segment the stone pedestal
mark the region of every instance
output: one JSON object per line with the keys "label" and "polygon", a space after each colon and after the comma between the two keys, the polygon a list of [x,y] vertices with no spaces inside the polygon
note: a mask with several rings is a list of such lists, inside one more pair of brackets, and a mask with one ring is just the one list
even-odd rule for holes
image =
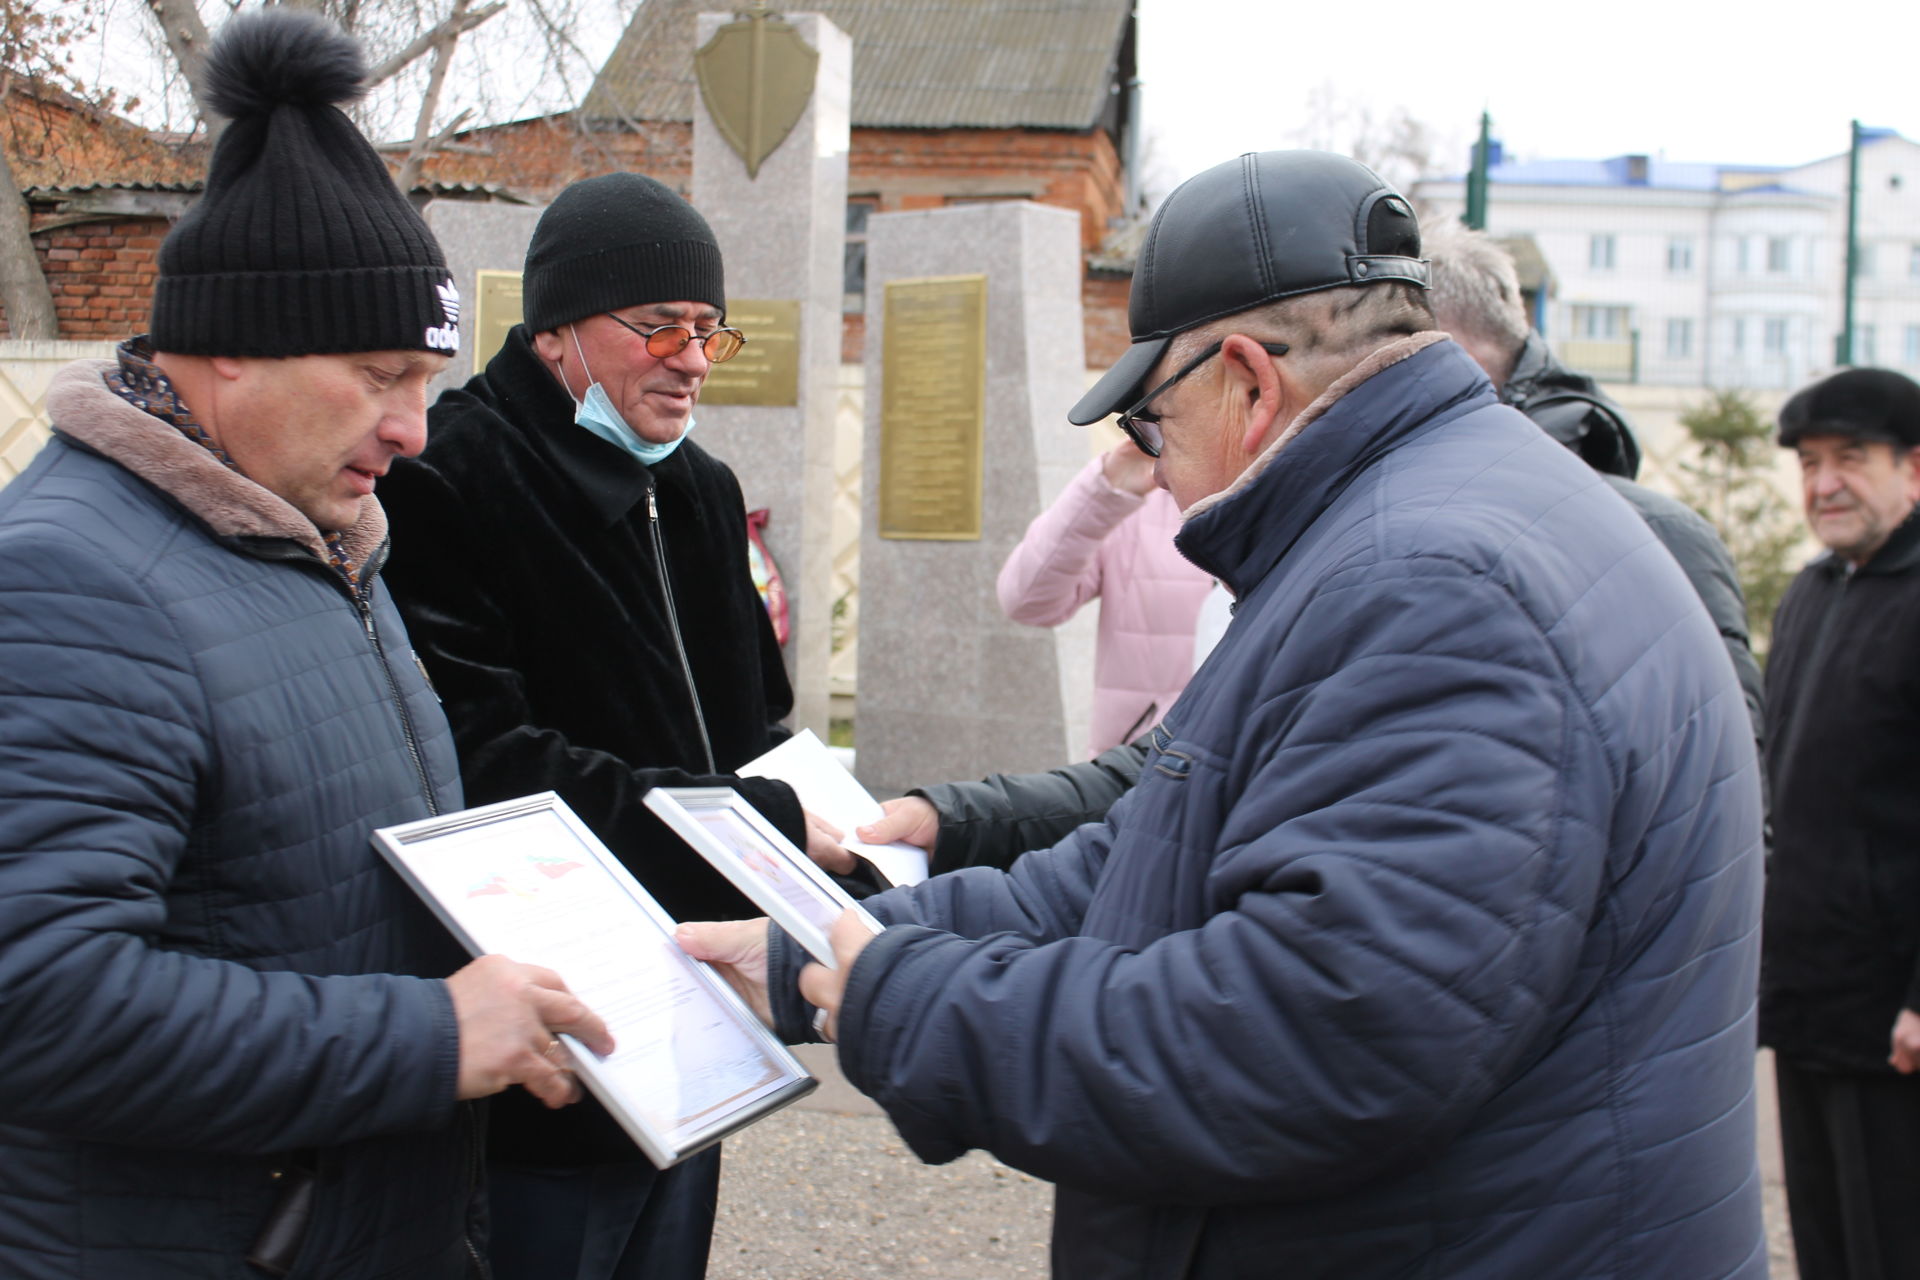
{"label": "stone pedestal", "polygon": [[[785,654],[796,697],[794,724],[827,739],[832,596],[833,412],[840,347],[852,53],[850,37],[817,13],[783,15],[818,56],[815,90],[799,122],[750,178],[746,164],[729,146],[698,92],[695,96],[692,202],[710,223],[723,251],[728,299],[798,303],[797,403],[784,405],[698,404],[696,439],[738,474],[748,508],[767,508],[772,516],[764,534],[788,590],[791,631]],[[696,48],[704,46],[732,14],[699,14]],[[748,347],[737,360],[754,353],[750,329]]]}
{"label": "stone pedestal", "polygon": [[[867,368],[856,752],[858,776],[877,795],[892,795],[916,785],[980,776],[985,772],[1042,770],[1083,757],[1091,692],[1094,610],[1087,609],[1060,628],[1040,629],[1013,624],[1000,612],[995,587],[998,571],[1033,519],[1086,461],[1086,433],[1065,421],[1084,384],[1079,218],[1075,212],[1023,202],[998,203],[875,215],[868,221]],[[978,540],[910,540],[881,537],[883,407],[887,398],[885,289],[889,281],[970,275],[986,276],[984,459]]]}

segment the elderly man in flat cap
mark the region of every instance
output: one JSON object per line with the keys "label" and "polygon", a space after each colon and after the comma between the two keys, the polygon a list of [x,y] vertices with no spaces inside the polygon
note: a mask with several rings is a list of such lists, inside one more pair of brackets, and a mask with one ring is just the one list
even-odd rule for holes
{"label": "elderly man in flat cap", "polygon": [[1177,189],[1159,210],[1133,279],[1130,350],[1069,415],[1081,423],[1115,412],[1183,511],[1179,549],[1236,595],[1232,624],[1155,733],[1139,782],[1106,816],[1004,870],[973,867],[871,898],[878,937],[849,917],[835,930],[837,968],[808,965],[780,931],[745,922],[682,925],[683,946],[731,968],[789,1038],[810,1038],[808,1003],[824,1011],[848,1079],[879,1101],[916,1154],[941,1162],[976,1147],[1057,1184],[1053,1270],[1072,1280],[1267,1280],[1276,1276],[1762,1278],[1766,1270],[1750,1096],[1761,828],[1758,768],[1743,700],[1715,627],[1672,558],[1602,478],[1499,398],[1471,356],[1433,327],[1419,231],[1407,202],[1361,164],[1321,152],[1265,152],[1218,165]]}
{"label": "elderly man in flat cap", "polygon": [[1766,897],[1760,1008],[1761,1039],[1776,1052],[1786,1183],[1802,1280],[1869,1280],[1913,1274],[1920,1258],[1920,1034],[1920,784],[1920,531],[1920,386],[1892,370],[1848,369],[1800,391],[1781,409],[1779,442],[1800,460],[1806,518],[1827,551],[1799,574],[1778,609],[1767,675],[1767,764],[1773,799],[1774,846]]}

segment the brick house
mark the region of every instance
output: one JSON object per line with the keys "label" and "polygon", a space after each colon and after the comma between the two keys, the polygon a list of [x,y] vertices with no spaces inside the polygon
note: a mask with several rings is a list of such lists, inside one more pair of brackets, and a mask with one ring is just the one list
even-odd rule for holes
{"label": "brick house", "polygon": [[[861,349],[865,219],[871,213],[1001,199],[1029,199],[1074,210],[1081,216],[1088,363],[1105,368],[1126,346],[1125,303],[1131,254],[1115,252],[1113,238],[1125,238],[1135,114],[1135,23],[1127,0],[823,0],[808,4],[848,32],[854,43],[853,126],[849,159],[847,360],[857,363]],[[52,92],[14,89],[3,144],[31,206],[34,243],[50,278],[63,338],[117,337],[144,328],[159,239],[197,194],[206,154],[203,142],[180,144]],[[504,198],[543,202],[572,180],[621,168],[647,173],[686,193],[690,188],[695,14],[714,7],[708,0],[646,0],[576,111],[470,130],[455,137],[457,148],[428,159],[415,198]]]}
{"label": "brick house", "polygon": [[[1000,199],[1026,199],[1075,210],[1082,219],[1088,363],[1105,368],[1126,346],[1125,308],[1130,262],[1116,270],[1108,241],[1129,213],[1131,153],[1135,134],[1135,26],[1131,0],[971,0],[820,0],[797,7],[820,12],[848,33],[853,43],[852,131],[849,167],[847,322],[842,349],[849,363],[860,359],[864,225],[868,214]],[[575,179],[617,169],[644,172],[686,193],[690,188],[695,16],[716,7],[707,0],[646,0],[575,112],[468,131],[457,140],[470,150],[436,156],[423,171],[432,180],[510,187],[540,201]]]}
{"label": "brick house", "polygon": [[[158,246],[168,227],[197,193],[205,160],[204,144],[179,145],[53,89],[17,77],[9,83],[0,140],[29,205],[30,235],[50,284],[62,337],[82,339],[123,336],[146,327]],[[0,308],[0,338],[9,334]]]}

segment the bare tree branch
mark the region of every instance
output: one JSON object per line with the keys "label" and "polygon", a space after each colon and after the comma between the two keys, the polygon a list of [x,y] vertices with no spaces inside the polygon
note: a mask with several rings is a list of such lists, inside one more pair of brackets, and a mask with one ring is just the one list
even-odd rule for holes
{"label": "bare tree branch", "polygon": [[[407,45],[372,69],[366,82],[369,87],[379,85],[428,52],[436,49],[442,40],[452,40],[493,17],[505,8],[505,0],[495,1],[469,13],[464,3],[456,4],[454,12],[434,27],[418,36]],[[155,4],[161,0],[148,0]]]}

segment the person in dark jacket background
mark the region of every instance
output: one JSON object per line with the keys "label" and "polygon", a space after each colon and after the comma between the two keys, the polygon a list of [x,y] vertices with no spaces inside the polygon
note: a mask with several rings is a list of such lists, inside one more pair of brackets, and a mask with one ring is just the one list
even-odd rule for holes
{"label": "person in dark jacket background", "polygon": [[[383,490],[399,549],[388,576],[451,722],[470,803],[485,803],[550,789],[558,793],[676,919],[752,914],[747,901],[641,803],[653,786],[733,786],[802,848],[809,831],[797,798],[786,784],[731,773],[776,743],[792,695],[769,619],[749,575],[745,505],[733,472],[689,438],[695,402],[711,365],[738,351],[743,335],[726,325],[722,254],[705,220],[677,194],[649,177],[617,172],[572,184],[542,213],[528,247],[524,276],[524,319],[481,373],[434,404],[425,453],[397,464]],[[493,1107],[489,1136],[494,1212],[492,1259],[500,1280],[669,1280],[703,1276],[718,1188],[718,1147],[660,1174],[596,1102],[556,1116],[510,1096]]]}
{"label": "person in dark jacket background", "polygon": [[1763,1277],[1766,1269],[1751,1090],[1760,861],[1759,771],[1739,690],[1714,628],[1672,557],[1595,473],[1498,398],[1480,368],[1431,324],[1418,232],[1409,206],[1363,165],[1319,152],[1247,155],[1184,183],[1158,211],[1133,279],[1130,350],[1069,415],[1079,423],[1116,411],[1185,512],[1179,548],[1240,602],[1225,635],[1156,733],[1139,783],[1098,823],[1001,869],[966,868],[869,900],[886,930],[872,937],[849,915],[835,928],[836,970],[812,964],[764,921],[682,925],[682,946],[734,970],[787,1038],[812,1039],[809,1004],[821,1010],[848,1079],[876,1099],[921,1158],[944,1162],[975,1146],[1057,1184],[1053,1262],[1056,1276],[1260,1280],[1274,1276]]}
{"label": "person in dark jacket background", "polygon": [[1920,748],[1920,523],[1920,385],[1891,370],[1852,368],[1798,392],[1781,408],[1779,442],[1798,453],[1808,523],[1828,550],[1795,578],[1777,611],[1767,675],[1769,768],[1775,837],[1767,886],[1760,998],[1760,1040],[1775,1050],[1786,1191],[1802,1280],[1873,1280],[1914,1274],[1920,1260],[1920,914],[1920,788],[1913,777]]}
{"label": "person in dark jacket background", "polygon": [[[1764,729],[1762,675],[1751,650],[1746,606],[1732,557],[1710,523],[1683,503],[1635,482],[1640,450],[1623,413],[1590,379],[1562,368],[1529,323],[1511,255],[1487,235],[1450,224],[1427,237],[1423,246],[1432,266],[1431,300],[1437,322],[1483,367],[1505,403],[1511,404],[1589,464],[1638,513],[1680,566],[1715,623],[1739,680],[1758,748]],[[928,850],[935,872],[973,865],[1008,866],[1021,852],[1050,845],[1082,822],[1097,821],[1137,778],[1146,749],[1144,740],[1109,750],[1090,762],[1032,775],[994,775],[981,781],[933,784],[886,803],[887,816],[858,833],[877,844],[900,839]]]}
{"label": "person in dark jacket background", "polygon": [[451,739],[378,575],[388,547],[375,479],[423,443],[426,384],[458,342],[456,301],[440,248],[337,103],[356,97],[366,69],[359,47],[315,14],[272,8],[232,19],[207,53],[209,103],[228,118],[200,198],[162,244],[151,334],[61,372],[48,395],[54,438],[0,496],[0,1274],[11,1280],[175,1280],[178,1276],[305,1275],[340,1280],[469,1280],[480,1275],[475,1099],[520,1081],[555,1105],[579,1092],[551,1052],[562,1029],[609,1050],[603,1027],[547,973],[493,957],[472,963],[368,842],[373,829],[461,807]]}

